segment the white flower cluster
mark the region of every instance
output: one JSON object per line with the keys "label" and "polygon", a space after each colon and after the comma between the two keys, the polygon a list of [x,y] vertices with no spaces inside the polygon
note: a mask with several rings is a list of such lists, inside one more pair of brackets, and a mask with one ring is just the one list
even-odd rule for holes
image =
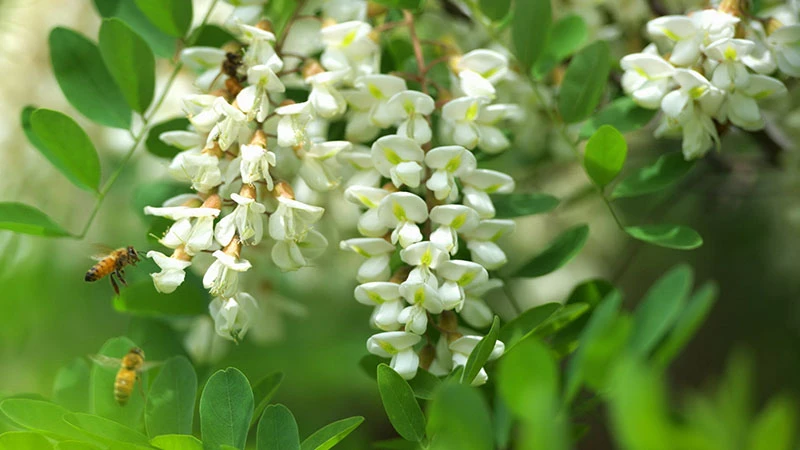
{"label": "white flower cluster", "polygon": [[[479,169],[472,150],[478,147],[484,152],[495,153],[506,149],[511,144],[496,126],[499,121],[513,116],[517,109],[510,105],[490,104],[495,96],[495,84],[506,75],[508,62],[505,56],[490,50],[476,50],[452,61],[454,91],[459,97],[449,100],[441,109],[441,141],[451,144],[430,148],[433,135],[429,119],[435,108],[435,101],[428,94],[408,89],[404,79],[392,75],[364,74],[355,80],[356,89],[341,92],[350,105],[346,135],[349,140],[366,143],[388,128],[396,126],[396,133],[385,135],[348,155],[357,171],[345,192],[345,198],[365,209],[358,222],[358,230],[364,237],[341,241],[341,247],[367,257],[358,272],[355,299],[374,308],[370,323],[381,332],[368,339],[367,346],[371,353],[391,359],[390,365],[404,378],[414,378],[421,363],[416,346],[431,325],[430,319],[441,314],[439,325],[432,324],[442,333],[434,357],[421,364],[438,376],[464,365],[481,336],[463,336],[455,325],[445,329],[441,323],[445,313],[456,312],[470,326],[483,329],[491,323],[493,314],[481,296],[502,282],[489,278],[488,270],[497,269],[507,262],[506,255],[495,241],[515,227],[514,221],[494,219],[495,209],[489,194],[511,192],[514,188],[514,179],[498,171]],[[465,243],[472,260],[456,259],[460,240]],[[403,267],[392,273],[390,262],[398,248]],[[487,382],[486,372],[482,370],[472,382],[476,385]],[[504,350],[503,343],[498,341],[491,356],[498,357]]]}
{"label": "white flower cluster", "polygon": [[691,159],[702,157],[715,143],[719,145],[718,125],[732,124],[742,129],[752,131],[764,128],[765,122],[758,101],[786,93],[786,88],[780,80],[772,76],[779,70],[785,76],[800,77],[800,24],[784,24],[773,18],[763,20],[745,17],[738,6],[741,1],[723,1],[719,8],[698,11],[685,15],[664,16],[647,22],[647,31],[654,41],[643,52],[625,56],[620,62],[624,71],[622,86],[638,105],[651,109],[660,108],[664,114],[655,136],[682,136],[684,158]]}
{"label": "white flower cluster", "polygon": [[[191,126],[189,130],[164,132],[160,140],[182,149],[169,164],[169,173],[176,179],[190,184],[195,193],[172,198],[161,207],[146,206],[145,213],[175,220],[159,242],[174,251],[169,256],[155,250],[147,253],[162,270],[152,275],[157,291],[170,294],[184,281],[185,273],[197,255],[210,252],[214,258],[203,277],[203,284],[214,298],[209,307],[218,335],[237,342],[244,336],[259,313],[255,298],[241,289],[239,276],[251,269],[251,262],[241,257],[242,248],[260,246],[267,233],[272,243],[271,256],[275,265],[284,271],[297,270],[322,253],[327,246],[327,239],[313,228],[325,209],[296,200],[290,183],[272,178],[277,162],[276,151],[282,150],[300,159],[299,179],[314,190],[330,190],[338,184],[338,173],[328,161],[339,152],[350,148],[350,143],[341,141],[326,142],[322,133],[311,135],[306,126],[321,114],[310,101],[298,104],[284,100],[284,62],[273,46],[276,38],[264,24],[250,25],[236,20],[231,26],[244,46],[235,53],[205,46],[184,49],[180,59],[197,69],[208,69],[198,77],[195,86],[204,93],[188,95],[182,102]],[[313,85],[312,97],[321,98],[318,86]]]}

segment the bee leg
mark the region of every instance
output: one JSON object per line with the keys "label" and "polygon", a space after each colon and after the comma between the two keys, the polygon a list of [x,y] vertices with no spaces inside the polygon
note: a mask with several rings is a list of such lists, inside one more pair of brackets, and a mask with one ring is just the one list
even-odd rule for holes
{"label": "bee leg", "polygon": [[137,372],[137,375],[136,380],[139,387],[139,390],[143,400],[144,400],[146,404],[146,395],[144,389],[143,383],[143,379],[141,373]]}
{"label": "bee leg", "polygon": [[109,276],[110,281],[114,290],[116,295],[119,295],[120,291],[119,292],[119,287],[115,279],[115,274],[113,273],[112,272]]}
{"label": "bee leg", "polygon": [[127,286],[127,283],[125,279],[124,278],[124,269],[117,269],[115,272],[120,282],[125,286]]}

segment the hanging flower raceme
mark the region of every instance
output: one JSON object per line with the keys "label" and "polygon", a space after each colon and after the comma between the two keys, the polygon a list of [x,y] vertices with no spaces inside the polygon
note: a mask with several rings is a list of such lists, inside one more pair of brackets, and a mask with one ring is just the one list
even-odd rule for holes
{"label": "hanging flower raceme", "polygon": [[[520,109],[513,105],[490,104],[497,94],[497,86],[508,74],[508,59],[500,53],[487,50],[477,50],[451,60],[455,98],[449,97],[443,108],[437,111],[435,99],[427,94],[408,89],[404,80],[390,75],[372,74],[354,79],[356,90],[343,92],[349,106],[345,135],[348,139],[367,144],[386,128],[396,126],[396,134],[386,134],[372,142],[369,161],[363,150],[355,149],[344,156],[356,170],[353,177],[346,183],[345,198],[363,209],[357,227],[364,237],[341,241],[341,247],[366,257],[355,278],[361,283],[354,291],[357,302],[374,307],[370,325],[383,331],[369,339],[368,348],[373,354],[392,359],[391,366],[406,378],[413,378],[419,364],[441,376],[466,361],[460,355],[469,354],[474,346],[465,340],[451,351],[447,345],[460,339],[457,314],[463,312],[465,322],[472,326],[486,327],[494,316],[482,296],[500,283],[489,279],[489,272],[503,265],[507,258],[496,242],[502,234],[513,229],[514,222],[506,220],[489,220],[496,214],[490,194],[513,192],[514,180],[500,172],[478,168],[473,150],[477,148],[486,153],[498,153],[511,146],[511,141],[500,128],[502,120],[521,118]],[[419,337],[429,332],[432,320],[445,345],[442,350],[430,347],[418,348]],[[433,146],[437,138],[431,128],[431,116],[439,114],[442,129],[439,134],[449,145]],[[466,242],[473,261],[449,259],[459,253],[459,241]],[[340,62],[332,51],[322,62],[329,71]],[[474,384],[485,383],[486,373],[482,371]],[[442,361],[442,372],[435,372],[434,361]],[[392,256],[399,250],[400,262],[392,263]],[[500,342],[496,357],[504,350]]]}
{"label": "hanging flower raceme", "polygon": [[[355,79],[350,67],[365,64],[373,54],[371,41],[347,42],[347,35],[338,41],[328,33],[330,60],[335,64],[337,51],[344,57],[341,72],[323,71],[306,79],[312,94],[307,102],[285,100],[286,82],[298,82],[297,77],[287,79],[295,70],[284,71],[284,57],[272,47],[277,38],[268,29],[268,24],[250,11],[235,11],[228,28],[237,36],[243,47],[234,50],[232,45],[221,49],[194,47],[182,52],[181,59],[201,74],[194,86],[209,93],[188,95],[183,100],[183,109],[190,123],[190,129],[164,132],[159,136],[162,141],[181,150],[170,162],[168,171],[177,180],[185,183],[198,193],[175,197],[160,206],[146,206],[145,213],[175,220],[160,239],[161,244],[173,250],[171,254],[153,250],[147,253],[161,269],[151,275],[156,289],[164,293],[174,292],[184,281],[198,254],[209,253],[213,258],[201,280],[214,299],[208,307],[216,333],[226,339],[238,341],[264,316],[254,296],[242,291],[244,277],[253,266],[241,253],[266,251],[259,246],[270,245],[273,264],[283,270],[298,270],[322,254],[327,246],[327,239],[313,228],[324,212],[323,208],[296,200],[290,183],[275,178],[276,174],[302,180],[306,188],[320,192],[334,189],[341,180],[336,155],[351,148],[350,142],[326,140],[327,126],[319,120],[320,116],[332,117],[345,112],[346,103],[337,90],[339,82]],[[298,168],[276,168],[282,148],[292,150],[303,161]],[[263,0],[254,0],[253,6],[263,12]],[[317,42],[322,33],[316,28]]]}
{"label": "hanging flower raceme", "polygon": [[661,124],[656,131],[656,136],[681,136],[683,140],[683,153],[686,160],[701,157],[720,142],[719,130],[729,123],[748,131],[756,131],[765,128],[765,120],[758,101],[786,92],[786,88],[780,80],[772,76],[778,70],[788,76],[800,76],[799,65],[792,61],[800,61],[800,53],[796,44],[800,42],[800,26],[794,25],[784,26],[774,19],[759,20],[749,16],[742,3],[722,1],[718,9],[708,9],[685,15],[673,15],[652,19],[646,29],[655,42],[640,53],[625,56],[621,62],[623,70],[622,87],[639,106],[651,109],[659,108],[665,113]]}

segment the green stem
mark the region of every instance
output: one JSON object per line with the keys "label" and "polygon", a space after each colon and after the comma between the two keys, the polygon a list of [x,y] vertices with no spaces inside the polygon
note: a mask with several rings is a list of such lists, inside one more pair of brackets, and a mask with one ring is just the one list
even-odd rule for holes
{"label": "green stem", "polygon": [[[130,134],[134,141],[124,156],[120,164],[109,177],[99,190],[94,207],[80,234],[72,236],[78,239],[83,239],[87,234],[106,196],[124,169],[143,140],[148,134],[152,128],[149,124],[164,102],[178,74],[183,67],[183,63],[178,62],[174,67],[160,95],[157,99],[150,111],[142,116],[143,127],[137,134],[130,130]],[[205,25],[209,18],[218,1],[214,0],[208,9],[201,23],[197,29]],[[187,47],[191,46],[200,34],[195,32],[191,38],[187,40]]]}

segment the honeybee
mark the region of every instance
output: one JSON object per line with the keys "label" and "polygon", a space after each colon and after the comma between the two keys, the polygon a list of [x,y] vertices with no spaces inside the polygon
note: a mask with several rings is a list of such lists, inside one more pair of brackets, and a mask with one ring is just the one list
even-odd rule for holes
{"label": "honeybee", "polygon": [[246,80],[247,76],[240,73],[243,63],[243,59],[240,47],[235,44],[226,45],[228,51],[225,53],[225,58],[222,62],[219,74],[214,79],[210,86],[214,86],[219,78],[223,75],[227,76],[225,83],[225,88],[233,99],[243,88],[242,83]]}
{"label": "honeybee", "polygon": [[113,368],[118,368],[114,384],[114,397],[116,402],[121,406],[125,406],[130,398],[135,386],[136,382],[140,381],[142,372],[158,366],[162,362],[145,362],[145,356],[143,350],[137,347],[133,347],[129,351],[122,359],[109,357],[104,355],[91,355],[90,357],[95,363],[104,367]]}
{"label": "honeybee", "polygon": [[141,259],[132,245],[114,250],[104,256],[98,257],[98,262],[85,273],[85,281],[90,282],[96,281],[108,275],[113,288],[116,294],[119,295],[119,287],[115,279],[115,276],[123,285],[127,286],[124,276],[124,268],[128,265],[135,265]]}

